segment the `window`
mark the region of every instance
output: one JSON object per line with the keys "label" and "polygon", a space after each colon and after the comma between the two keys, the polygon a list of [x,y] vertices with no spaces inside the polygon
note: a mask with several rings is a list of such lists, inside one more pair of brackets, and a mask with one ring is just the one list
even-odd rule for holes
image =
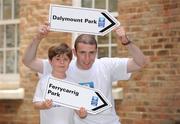
{"label": "window", "polygon": [[[98,58],[105,57],[113,57],[118,56],[117,53],[117,46],[115,34],[114,32],[109,32],[111,33],[104,35],[106,36],[97,36],[96,38],[98,42]],[[73,5],[89,8],[105,9],[109,11],[115,18],[118,16],[117,7],[118,0],[74,0],[73,3]]]}
{"label": "window", "polygon": [[[12,82],[15,80],[20,79],[18,78],[19,74],[18,62],[19,52],[19,22],[20,22],[18,18],[19,18],[19,0],[0,0],[0,83],[8,82]],[[9,81],[10,80],[12,81]]]}

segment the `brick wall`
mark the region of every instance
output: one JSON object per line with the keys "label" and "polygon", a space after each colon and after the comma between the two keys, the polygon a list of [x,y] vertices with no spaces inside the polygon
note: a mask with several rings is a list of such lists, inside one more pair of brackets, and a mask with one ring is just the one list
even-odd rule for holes
{"label": "brick wall", "polygon": [[[118,83],[118,86],[124,88],[124,99],[121,101],[116,101],[116,110],[121,119],[122,124],[180,124],[180,81],[180,60],[179,53],[180,43],[179,45],[180,37],[180,1],[176,0],[119,0],[118,3],[119,19],[122,25],[126,27],[128,34],[135,44],[137,44],[142,49],[144,53],[150,57],[151,63],[143,70],[133,74],[131,80],[127,81],[122,81]],[[20,38],[21,42],[20,49],[20,66],[21,86],[25,88],[25,96],[24,100],[0,100],[0,112],[2,112],[0,119],[0,124],[39,124],[39,112],[32,107],[32,99],[38,78],[36,73],[24,66],[21,61],[22,56],[27,45],[31,40],[36,31],[38,26],[48,19],[48,14],[49,2],[60,4],[71,5],[71,0],[21,0],[20,16],[21,21],[20,28],[21,37]],[[47,53],[46,49],[52,44],[64,41],[71,45],[71,33],[53,33],[55,32],[49,34],[48,38],[44,39],[41,43],[37,53],[39,57],[47,58]],[[127,56],[127,51],[123,46],[119,45],[119,50],[118,52],[120,56]]]}
{"label": "brick wall", "polygon": [[[39,112],[33,108],[32,100],[37,82],[38,81],[38,77],[36,73],[31,70],[23,65],[21,61],[24,51],[27,46],[31,41],[32,37],[34,36],[38,29],[38,26],[46,21],[48,21],[48,11],[50,2],[53,3],[70,5],[72,1],[64,0],[20,0],[20,7],[21,5],[20,12],[20,58],[19,62],[20,68],[21,86],[25,89],[25,98],[22,100],[0,100],[0,124],[39,124]],[[40,56],[44,58],[47,58],[47,49],[52,45],[50,44],[55,44],[61,42],[65,42],[69,44],[70,46],[71,40],[71,34],[69,33],[55,33],[53,32],[49,34],[48,38],[47,38],[42,41],[38,50],[37,56]]]}
{"label": "brick wall", "polygon": [[[124,87],[124,97],[123,101],[117,101],[116,103],[117,111],[121,118],[123,124],[180,124],[180,58],[179,54],[180,52],[180,1],[176,0],[120,0],[118,5],[120,15],[119,19],[126,28],[131,39],[142,49],[145,54],[149,56],[151,61],[149,65],[143,70],[139,72],[133,74],[132,79],[128,81],[119,82],[118,86]],[[120,55],[124,55],[127,51],[120,45],[119,50]]]}
{"label": "brick wall", "polygon": [[[21,0],[21,7],[22,5],[21,12],[21,19],[20,30],[22,34],[21,35],[21,53],[22,55],[27,45],[31,40],[34,35],[37,31],[38,30],[38,26],[42,24],[46,21],[48,21],[48,14],[49,4],[51,3],[60,4],[64,4],[69,5],[71,3],[67,0],[29,0],[27,1]],[[32,104],[32,100],[37,82],[38,81],[38,77],[36,73],[23,65],[21,65],[21,81],[22,85],[25,89],[25,98],[23,103],[23,107],[24,106],[22,111],[26,113],[27,114],[25,116],[26,120],[21,120],[23,124],[28,124],[26,123],[33,124],[38,124],[39,122],[39,111],[34,109]],[[68,43],[70,46],[71,40],[71,34],[69,33],[62,33],[52,32],[50,33],[49,33],[47,38],[43,39],[38,50],[37,56],[39,57],[47,58],[47,49],[53,44],[64,42]]]}

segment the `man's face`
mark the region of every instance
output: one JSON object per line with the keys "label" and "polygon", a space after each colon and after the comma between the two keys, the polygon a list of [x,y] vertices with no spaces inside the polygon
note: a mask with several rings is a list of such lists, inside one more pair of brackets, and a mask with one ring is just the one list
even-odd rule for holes
{"label": "man's face", "polygon": [[90,69],[95,60],[97,51],[96,46],[96,45],[85,44],[83,43],[79,43],[77,46],[76,52],[74,49],[74,54],[77,58],[77,64],[78,68],[85,70],[86,70]]}

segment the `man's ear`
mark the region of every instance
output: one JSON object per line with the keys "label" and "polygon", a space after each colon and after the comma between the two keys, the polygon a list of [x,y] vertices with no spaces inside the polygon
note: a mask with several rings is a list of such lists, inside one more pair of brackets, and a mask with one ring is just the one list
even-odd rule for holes
{"label": "man's ear", "polygon": [[75,57],[77,57],[77,54],[75,49],[73,47],[72,51]]}

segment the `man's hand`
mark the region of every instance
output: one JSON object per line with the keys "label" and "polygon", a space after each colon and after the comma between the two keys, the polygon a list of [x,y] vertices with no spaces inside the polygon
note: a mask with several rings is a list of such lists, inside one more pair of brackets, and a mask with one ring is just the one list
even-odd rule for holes
{"label": "man's hand", "polygon": [[119,38],[120,38],[121,44],[126,45],[130,43],[130,42],[127,37],[126,34],[125,29],[122,27],[120,26],[116,28],[115,31]]}
{"label": "man's hand", "polygon": [[85,118],[87,115],[87,110],[86,112],[85,108],[81,107],[80,110],[74,110],[76,111],[76,115],[77,113],[81,119]]}
{"label": "man's hand", "polygon": [[38,30],[38,33],[35,38],[38,40],[41,40],[47,36],[50,30],[49,23],[44,23],[46,24],[41,25]]}

